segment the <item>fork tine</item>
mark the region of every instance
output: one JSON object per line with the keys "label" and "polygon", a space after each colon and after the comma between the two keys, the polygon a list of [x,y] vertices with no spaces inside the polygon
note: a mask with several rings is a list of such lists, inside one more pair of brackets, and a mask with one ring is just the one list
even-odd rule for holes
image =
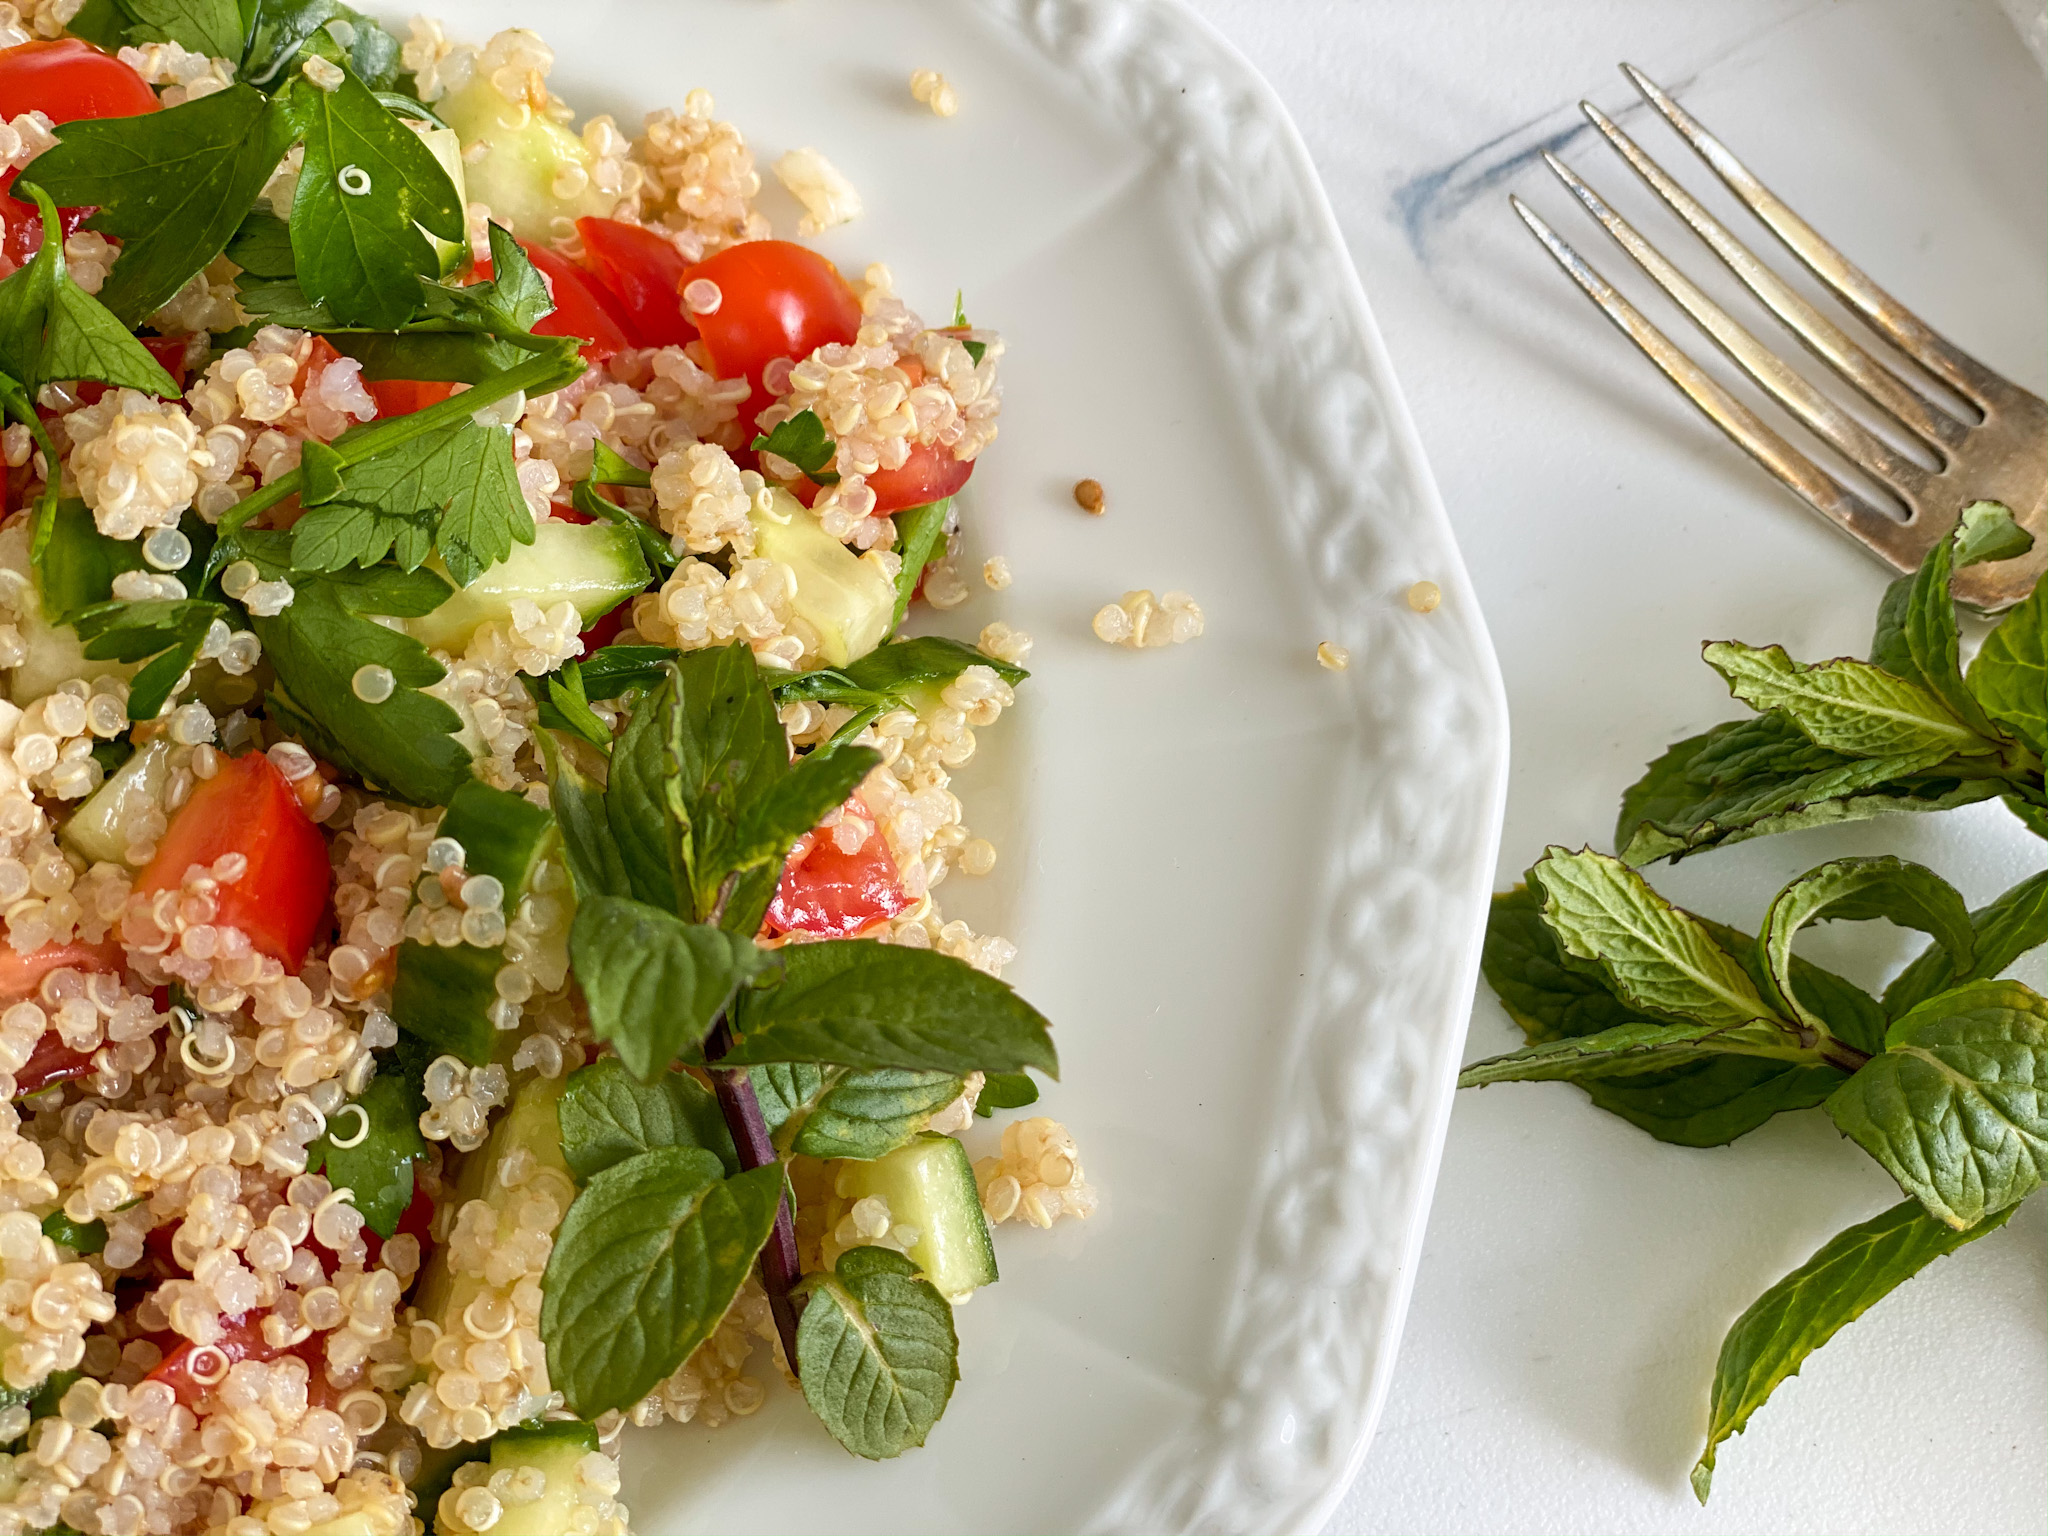
{"label": "fork tine", "polygon": [[1510,194],[1511,206],[1558,264],[1605,314],[1710,420],[1814,510],[1867,545],[1902,575],[1917,567],[1917,559],[1894,553],[1901,524],[1839,485],[1703,372],[1518,197]]}
{"label": "fork tine", "polygon": [[1936,449],[1957,447],[1968,428],[1915,393],[1817,309],[1788,286],[1594,104],[1581,101],[1581,110],[1646,184],[1703,239],[1738,279],[1817,355],[1907,429]]}
{"label": "fork tine", "polygon": [[1729,188],[1816,276],[1904,352],[1957,391],[1981,406],[2001,381],[1998,377],[1934,332],[1875,283],[1762,184],[1719,140],[1709,133],[1653,81],[1633,65],[1620,66],[1633,85],[1706,162]]}
{"label": "fork tine", "polygon": [[1553,155],[1545,152],[1544,161],[1624,250],[1739,366],[1804,423],[1866,471],[1910,493],[1923,484],[1926,472],[1894,451],[1769,350],[1628,224],[1582,179]]}

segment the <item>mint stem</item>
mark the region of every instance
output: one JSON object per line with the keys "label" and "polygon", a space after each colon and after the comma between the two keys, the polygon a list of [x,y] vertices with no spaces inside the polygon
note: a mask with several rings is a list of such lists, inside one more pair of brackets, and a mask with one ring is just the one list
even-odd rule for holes
{"label": "mint stem", "polygon": [[[790,1292],[801,1276],[791,1205],[786,1186],[780,1199],[773,1229],[760,1257],[763,1283],[790,1374],[797,1375],[797,1304]],[[710,1073],[723,1118],[733,1138],[743,1172],[779,1161],[747,1071],[712,1067]],[[722,1017],[705,1042],[705,1058],[714,1061],[731,1048],[731,1034]]]}
{"label": "mint stem", "polygon": [[1868,1063],[1872,1059],[1870,1055],[1837,1038],[1829,1036],[1819,1042],[1820,1053],[1826,1062],[1852,1074]]}

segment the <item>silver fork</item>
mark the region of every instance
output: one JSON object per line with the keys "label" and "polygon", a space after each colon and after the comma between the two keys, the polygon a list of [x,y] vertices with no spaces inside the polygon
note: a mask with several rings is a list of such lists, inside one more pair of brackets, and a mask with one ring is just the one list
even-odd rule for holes
{"label": "silver fork", "polygon": [[1509,202],[1553,257],[1597,305],[1707,416],[1808,505],[1899,573],[1912,572],[1969,503],[1982,499],[2002,501],[2035,538],[2031,552],[2017,559],[1968,567],[1955,577],[1954,596],[1984,611],[1997,611],[2025,598],[2048,563],[2048,406],[1956,348],[1901,306],[1784,204],[1665,92],[1634,66],[1623,64],[1623,73],[1732,191],[1812,273],[1896,348],[1976,409],[1982,420],[1965,420],[1890,369],[1780,279],[1595,105],[1580,103],[1593,125],[1651,188],[1811,352],[1925,448],[1941,467],[1932,471],[1898,451],[1786,364],[1687,278],[1555,155],[1543,156],[1550,168],[1653,281],[1743,370],[1804,425],[1900,500],[1909,514],[1902,520],[1829,475],[1697,366],[1524,203],[1512,195]]}

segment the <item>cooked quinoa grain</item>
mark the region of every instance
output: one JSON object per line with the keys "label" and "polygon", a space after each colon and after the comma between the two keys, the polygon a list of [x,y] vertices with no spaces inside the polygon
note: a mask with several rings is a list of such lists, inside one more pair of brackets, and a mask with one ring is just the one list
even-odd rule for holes
{"label": "cooked quinoa grain", "polygon": [[958,110],[958,99],[955,91],[942,74],[930,69],[917,69],[910,76],[909,88],[913,99],[928,106],[935,115],[944,118],[953,116]]}
{"label": "cooked quinoa grain", "polygon": [[810,236],[857,218],[863,210],[860,196],[853,186],[818,150],[806,147],[789,151],[776,161],[773,168],[778,179],[806,210],[799,224],[799,232]]}
{"label": "cooked quinoa grain", "polygon": [[1407,590],[1406,599],[1408,606],[1415,612],[1425,614],[1433,611],[1439,606],[1442,596],[1439,586],[1433,581],[1423,580],[1415,583]]}
{"label": "cooked quinoa grain", "polygon": [[1097,612],[1092,623],[1094,634],[1105,642],[1135,649],[1152,648],[1182,643],[1202,635],[1206,622],[1201,608],[1184,592],[1170,591],[1157,598],[1148,588],[1125,593],[1118,603],[1107,605]]}
{"label": "cooked quinoa grain", "polygon": [[1350,663],[1350,652],[1344,647],[1327,640],[1319,644],[1315,653],[1318,663],[1327,670],[1340,671],[1347,669]]}

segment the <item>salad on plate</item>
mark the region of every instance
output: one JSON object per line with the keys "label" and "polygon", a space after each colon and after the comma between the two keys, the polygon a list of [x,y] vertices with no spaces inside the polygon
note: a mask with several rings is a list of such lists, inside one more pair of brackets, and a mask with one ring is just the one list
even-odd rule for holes
{"label": "salad on plate", "polygon": [[[958,1380],[955,1308],[998,1276],[991,1226],[1088,1216],[1095,1199],[1063,1125],[1019,1116],[977,1161],[959,1138],[979,1117],[1031,1105],[1058,1065],[1047,1021],[1000,979],[1013,946],[940,915],[934,888],[996,862],[948,785],[1024,682],[1030,638],[994,623],[972,644],[900,633],[914,601],[960,602],[958,494],[997,432],[1001,338],[966,321],[926,325],[875,264],[856,280],[768,227],[751,152],[701,89],[631,132],[553,96],[547,46],[517,29],[472,46],[416,19],[403,38],[333,0],[26,0],[0,6],[0,459],[0,1533],[623,1532],[618,1453],[624,1426],[744,1419],[787,1383],[850,1453],[882,1459],[924,1444]],[[776,163],[813,232],[858,213],[858,192],[814,149]],[[950,116],[954,92],[923,69],[917,99]]]}

